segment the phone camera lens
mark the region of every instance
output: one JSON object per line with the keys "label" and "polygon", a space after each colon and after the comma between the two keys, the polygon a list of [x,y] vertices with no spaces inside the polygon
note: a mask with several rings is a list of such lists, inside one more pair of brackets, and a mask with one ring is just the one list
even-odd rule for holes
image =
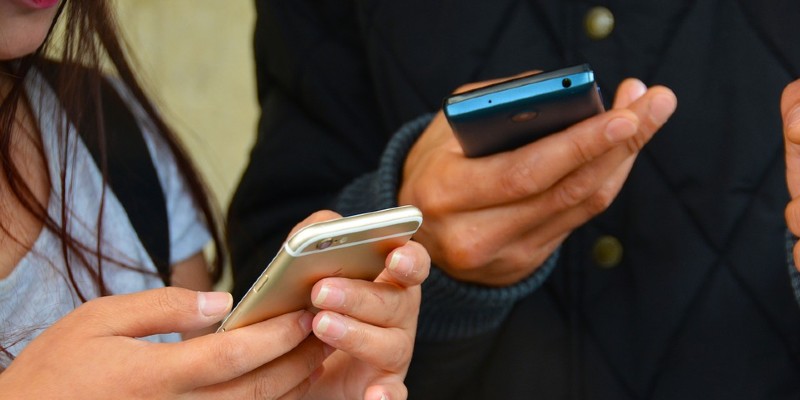
{"label": "phone camera lens", "polygon": [[333,239],[326,239],[322,241],[318,243],[317,243],[316,247],[320,250],[323,250],[329,247],[333,244]]}
{"label": "phone camera lens", "polygon": [[534,119],[538,116],[538,112],[534,111],[524,111],[513,115],[511,118],[512,121],[516,123],[520,123],[529,121]]}
{"label": "phone camera lens", "polygon": [[571,87],[572,82],[571,81],[569,78],[564,78],[562,81],[562,85],[564,88],[568,88]]}

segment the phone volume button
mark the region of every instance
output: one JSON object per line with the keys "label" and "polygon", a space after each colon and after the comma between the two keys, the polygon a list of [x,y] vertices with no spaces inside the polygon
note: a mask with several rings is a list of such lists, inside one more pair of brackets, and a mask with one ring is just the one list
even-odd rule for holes
{"label": "phone volume button", "polygon": [[268,282],[269,278],[269,275],[264,275],[257,283],[255,287],[253,289],[254,292],[257,292],[262,289],[264,285]]}

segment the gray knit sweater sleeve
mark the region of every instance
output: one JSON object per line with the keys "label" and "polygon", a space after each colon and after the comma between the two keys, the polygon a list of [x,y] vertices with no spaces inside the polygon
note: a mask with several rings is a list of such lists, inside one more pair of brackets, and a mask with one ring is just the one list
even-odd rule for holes
{"label": "gray knit sweater sleeve", "polygon": [[[423,283],[422,300],[417,338],[424,341],[444,341],[467,338],[488,332],[499,327],[517,301],[528,295],[541,286],[557,264],[558,252],[555,252],[545,263],[526,279],[512,286],[495,288],[469,284],[452,279],[433,265],[428,279]],[[344,216],[397,206],[397,196],[404,161],[412,146],[430,122],[434,115],[425,115],[407,123],[392,137],[381,159],[378,170],[362,177],[346,187],[336,200],[333,208]]]}

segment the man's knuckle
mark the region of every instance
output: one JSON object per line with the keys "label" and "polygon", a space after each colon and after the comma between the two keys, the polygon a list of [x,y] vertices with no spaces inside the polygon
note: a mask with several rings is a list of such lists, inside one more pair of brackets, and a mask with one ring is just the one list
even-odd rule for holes
{"label": "man's knuckle", "polygon": [[586,182],[583,182],[583,177],[576,175],[558,187],[556,192],[559,203],[565,208],[571,208],[583,202],[586,198],[588,190]]}
{"label": "man's knuckle", "polygon": [[457,230],[451,236],[451,245],[446,247],[445,250],[447,259],[454,265],[462,269],[474,269],[479,267],[484,264],[484,258],[486,243],[471,231]]}
{"label": "man's knuckle", "polygon": [[445,213],[448,209],[450,205],[449,196],[444,191],[440,190],[438,185],[429,185],[424,191],[420,191],[415,198],[415,204],[425,215],[439,215]]}
{"label": "man's knuckle", "polygon": [[410,340],[403,340],[404,344],[393,349],[393,351],[387,353],[387,356],[385,360],[387,369],[391,371],[402,371],[409,363],[411,359],[413,344]]}
{"label": "man's knuckle", "polygon": [[514,198],[525,197],[535,193],[538,193],[544,189],[540,182],[540,178],[533,166],[526,162],[519,162],[512,165],[505,174],[502,174],[498,182],[503,192]]}
{"label": "man's knuckle", "polygon": [[613,201],[614,197],[609,191],[605,190],[600,190],[588,198],[586,202],[586,207],[588,211],[591,215],[596,215],[606,210],[610,206]]}
{"label": "man's knuckle", "polygon": [[594,159],[593,153],[587,146],[585,141],[579,140],[569,140],[569,152],[574,160],[580,165],[585,164]]}

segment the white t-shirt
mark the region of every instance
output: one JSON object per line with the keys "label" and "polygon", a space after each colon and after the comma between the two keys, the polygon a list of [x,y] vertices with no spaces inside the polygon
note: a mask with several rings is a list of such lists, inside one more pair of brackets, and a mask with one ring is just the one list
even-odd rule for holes
{"label": "white t-shirt", "polygon": [[[10,353],[16,355],[43,330],[81,304],[67,273],[59,238],[47,229],[43,229],[29,253],[21,260],[7,278],[0,280],[0,332],[2,343]],[[102,189],[101,172],[77,134],[71,134],[68,141],[60,135],[58,127],[67,120],[53,92],[38,73],[32,71],[26,81],[26,91],[34,114],[39,122],[45,154],[53,187],[49,197],[48,212],[55,221],[61,224],[61,201],[63,189],[60,178],[65,154],[69,154],[66,169],[66,187],[68,210],[68,226],[72,236],[92,250],[97,247],[96,224]],[[200,215],[176,166],[171,152],[162,139],[155,134],[155,128],[127,90],[115,81],[117,89],[128,103],[142,130],[166,198],[170,238],[171,265],[181,261],[201,251],[211,237],[200,219]],[[103,213],[103,249],[105,255],[124,264],[155,272],[156,268],[139,239],[123,207],[113,193],[106,189]],[[108,261],[103,261],[103,273],[107,288],[115,295],[164,286],[159,276],[129,269]],[[83,293],[88,298],[98,297],[98,292],[85,268],[71,255],[75,280]],[[179,334],[154,335],[145,339],[159,342],[180,340]],[[0,355],[0,365],[7,366],[11,361]],[[96,258],[89,255],[89,263],[96,263]]]}

